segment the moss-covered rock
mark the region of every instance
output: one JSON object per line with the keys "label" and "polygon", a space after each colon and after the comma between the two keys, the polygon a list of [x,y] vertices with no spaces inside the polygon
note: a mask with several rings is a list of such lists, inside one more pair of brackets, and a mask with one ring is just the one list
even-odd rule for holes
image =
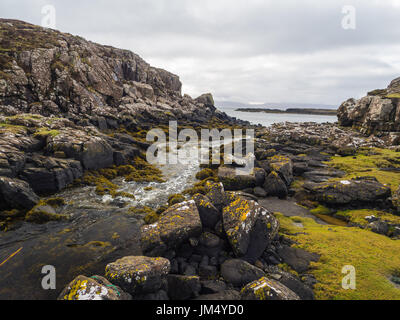
{"label": "moss-covered rock", "polygon": [[163,280],[170,270],[170,263],[167,259],[159,257],[154,258],[141,256],[126,256],[107,265],[105,271],[105,277],[113,283],[119,286],[124,290],[132,294],[149,293],[157,291],[161,288]]}
{"label": "moss-covered rock", "polygon": [[183,195],[179,194],[174,194],[170,196],[169,195],[168,202],[167,200],[169,206],[171,206],[178,203],[184,202],[186,199]]}
{"label": "moss-covered rock", "polygon": [[277,233],[279,228],[279,223],[273,215],[254,201],[246,200],[238,196],[236,199],[223,209],[223,225],[229,242],[233,250],[234,254],[238,257],[246,257],[255,261],[262,253]]}
{"label": "moss-covered rock", "polygon": [[25,220],[29,222],[41,223],[45,223],[49,221],[57,221],[62,220],[67,218],[67,216],[65,215],[57,214],[53,207],[44,203],[40,203],[37,205],[28,212],[25,217]]}
{"label": "moss-covered rock", "polygon": [[141,229],[141,246],[144,253],[148,255],[155,256],[161,255],[168,249],[176,248],[190,238],[200,236],[202,229],[199,213],[194,200],[189,200],[171,206],[160,215],[160,219],[156,223],[144,226]]}
{"label": "moss-covered rock", "polygon": [[215,172],[212,169],[206,168],[198,172],[195,177],[199,180],[203,180],[207,178],[215,176]]}

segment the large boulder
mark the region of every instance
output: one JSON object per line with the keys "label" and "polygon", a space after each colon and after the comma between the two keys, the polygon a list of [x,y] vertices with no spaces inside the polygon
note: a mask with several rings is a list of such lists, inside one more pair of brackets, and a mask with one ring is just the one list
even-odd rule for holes
{"label": "large boulder", "polygon": [[265,274],[264,271],[258,268],[243,260],[239,259],[232,259],[224,262],[221,266],[221,274],[224,280],[235,287],[240,287],[240,288],[249,283],[266,275]]}
{"label": "large boulder", "polygon": [[80,162],[72,159],[59,159],[51,157],[39,156],[36,155],[30,159],[30,163],[25,166],[24,170],[20,173],[21,177],[29,183],[34,191],[39,194],[51,194],[60,191],[72,183],[75,179],[80,178],[83,174],[83,169]]}
{"label": "large boulder", "polygon": [[364,177],[362,178],[355,178],[351,180],[345,180],[314,184],[316,183],[308,183],[304,184],[304,188],[318,201],[330,205],[336,205],[340,206],[347,205],[375,205],[384,204],[391,195],[391,188],[380,183],[373,177]]}
{"label": "large boulder", "polygon": [[39,198],[31,188],[27,182],[17,179],[13,179],[5,177],[0,177],[0,209],[18,208],[21,209],[30,209],[34,206],[39,202]]}
{"label": "large boulder", "polygon": [[151,293],[158,291],[163,286],[163,281],[170,270],[170,263],[167,259],[159,257],[156,258],[140,256],[127,256],[110,263],[106,266],[105,273],[106,278],[113,283],[119,286],[123,289],[132,294]]}
{"label": "large boulder", "polygon": [[113,162],[113,149],[97,130],[91,129],[87,131],[75,130],[62,131],[57,135],[48,139],[47,147],[46,147],[49,153],[59,152],[62,151],[68,158],[72,158],[81,162],[82,166],[87,170],[94,170],[107,167],[112,166]]}
{"label": "large boulder", "polygon": [[269,211],[252,200],[246,200],[240,197],[236,197],[236,199],[223,209],[223,226],[230,244],[234,253],[238,257],[243,257],[247,259],[253,260],[258,258],[278,232],[279,226],[279,222]]}
{"label": "large boulder", "polygon": [[223,183],[225,190],[240,190],[248,188],[254,188],[256,185],[256,178],[254,174],[245,174],[237,172],[237,168],[229,166],[220,166],[218,169],[218,176],[219,180]]}
{"label": "large boulder", "polygon": [[280,198],[285,198],[288,194],[288,190],[287,186],[282,180],[278,174],[274,171],[272,171],[266,178],[264,182],[264,186],[263,186],[265,191],[268,196],[276,196]]}
{"label": "large boulder", "polygon": [[116,286],[111,283],[106,279],[104,277],[98,276],[87,277],[82,275],[80,275],[69,283],[59,295],[58,300],[131,300],[132,298],[129,294],[125,292],[120,288]]}
{"label": "large boulder", "polygon": [[159,221],[153,224],[144,226],[141,229],[141,244],[143,252],[151,256],[164,254],[169,249],[175,249],[192,237],[199,237],[202,231],[202,227],[199,213],[194,200],[189,200],[173,205],[161,214]]}
{"label": "large boulder", "polygon": [[375,90],[368,93],[368,95],[360,99],[349,99],[342,103],[338,110],[338,116],[339,124],[343,126],[352,126],[359,129],[363,133],[369,134],[374,133],[386,133],[400,130],[400,119],[399,96],[400,92],[399,87],[399,78],[393,80],[387,89]]}
{"label": "large boulder", "polygon": [[263,277],[246,285],[241,291],[241,299],[244,300],[300,300],[299,296],[282,284],[274,280]]}
{"label": "large boulder", "polygon": [[205,93],[207,94],[203,94],[194,100],[196,100],[196,102],[201,103],[207,106],[214,106],[214,101],[213,97],[211,93]]}

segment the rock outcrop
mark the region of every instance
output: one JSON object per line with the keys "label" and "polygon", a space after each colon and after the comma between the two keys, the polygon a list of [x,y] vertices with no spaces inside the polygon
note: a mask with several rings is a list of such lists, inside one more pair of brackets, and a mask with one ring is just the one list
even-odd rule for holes
{"label": "rock outcrop", "polygon": [[[367,96],[357,100],[352,98],[342,103],[338,110],[338,116],[339,124],[343,126],[351,126],[361,131],[362,133],[370,135],[370,134],[387,135],[392,132],[400,132],[400,77],[391,82],[389,86],[386,89],[370,91]],[[399,135],[392,135],[390,138],[394,144],[399,144]]]}
{"label": "rock outcrop", "polygon": [[106,266],[105,275],[108,280],[119,286],[126,291],[132,294],[145,293],[152,293],[162,288],[165,279],[170,270],[170,263],[167,259],[159,257],[155,258],[140,256],[126,256],[111,263]]}
{"label": "rock outcrop", "polygon": [[[133,52],[94,43],[79,37],[16,20],[0,19],[0,178],[6,177],[13,180],[15,186],[22,184],[21,180],[28,183],[20,197],[13,197],[4,183],[0,185],[0,197],[4,198],[1,209],[13,209],[15,204],[29,210],[34,204],[36,195],[47,195],[60,191],[77,179],[81,178],[86,170],[94,170],[127,164],[150,145],[142,139],[135,139],[129,134],[165,124],[173,120],[193,126],[207,123],[212,119],[218,122],[231,122],[236,121],[215,109],[212,94],[205,94],[193,100],[189,95],[181,95],[181,83],[178,76],[164,70],[151,66]],[[29,196],[28,187],[34,191]]]}
{"label": "rock outcrop", "polygon": [[334,182],[314,184],[315,183],[308,183],[303,186],[318,201],[331,206],[342,206],[371,205],[385,207],[385,204],[390,206],[390,201],[388,204],[388,199],[391,195],[391,191],[389,187],[381,184],[373,177],[365,177],[361,178],[357,178],[350,180],[343,180]]}

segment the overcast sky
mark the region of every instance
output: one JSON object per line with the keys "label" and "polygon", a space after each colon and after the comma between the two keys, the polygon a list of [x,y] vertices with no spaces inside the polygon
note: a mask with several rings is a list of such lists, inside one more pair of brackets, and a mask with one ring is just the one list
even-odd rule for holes
{"label": "overcast sky", "polygon": [[[349,97],[360,97],[372,89],[386,87],[390,81],[400,75],[400,0],[233,0],[82,0],[78,1],[36,0],[0,0],[0,17],[13,18],[40,25],[43,17],[41,10],[44,5],[53,4],[56,10],[56,28],[100,43],[131,50],[154,66],[163,68],[179,75],[183,84],[183,92],[195,97],[204,92],[212,92],[215,99],[242,102],[284,102],[319,103],[337,105]],[[342,11],[344,5],[352,5],[356,10],[356,29],[345,29],[341,26],[345,15]]]}

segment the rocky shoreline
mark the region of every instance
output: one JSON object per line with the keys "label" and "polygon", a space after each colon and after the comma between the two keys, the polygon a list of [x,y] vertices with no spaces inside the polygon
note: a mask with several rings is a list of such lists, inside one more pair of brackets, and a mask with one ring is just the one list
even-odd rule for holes
{"label": "rocky shoreline", "polygon": [[[78,37],[13,20],[0,19],[0,247],[6,249],[1,254],[0,298],[119,300],[137,299],[272,300],[351,299],[400,298],[396,285],[400,274],[398,253],[400,232],[399,202],[400,160],[397,138],[397,80],[385,91],[375,92],[359,101],[348,100],[338,110],[339,124],[293,123],[276,124],[266,128],[232,118],[216,109],[211,93],[194,99],[182,93],[178,76],[149,65],[134,53],[90,42]],[[167,134],[169,121],[177,121],[180,129],[255,129],[255,169],[249,174],[238,174],[235,169],[244,163],[205,165],[194,168],[188,175],[195,174],[197,181],[165,177],[165,168],[147,164],[145,153],[150,144],[146,139],[147,132],[155,126]],[[42,265],[56,265],[63,291],[47,292],[37,286]],[[361,290],[353,293],[340,287],[341,267],[352,262],[362,274],[358,283]],[[152,205],[133,204],[139,188],[142,195],[160,187]],[[178,193],[167,194],[160,184],[181,184]],[[391,126],[384,125],[389,118]]]}

